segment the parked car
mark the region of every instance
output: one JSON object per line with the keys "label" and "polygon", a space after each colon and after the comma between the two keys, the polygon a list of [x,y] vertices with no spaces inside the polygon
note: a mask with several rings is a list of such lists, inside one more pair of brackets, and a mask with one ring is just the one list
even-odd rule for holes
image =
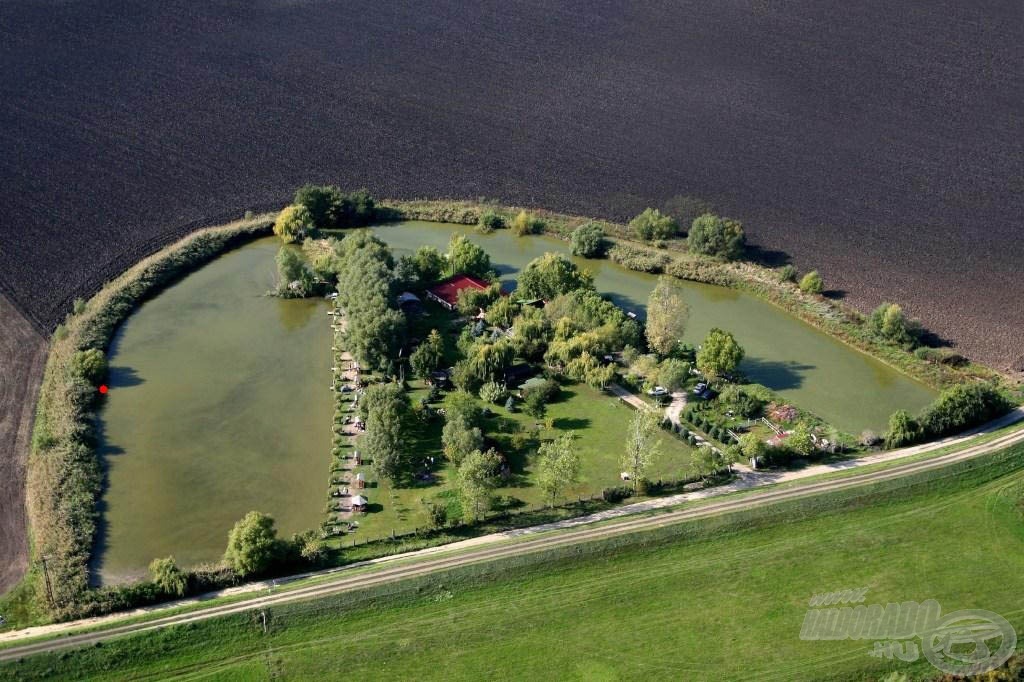
{"label": "parked car", "polygon": [[693,390],[693,394],[700,396],[706,391],[708,390],[708,385],[703,382],[697,384]]}
{"label": "parked car", "polygon": [[669,391],[664,387],[660,386],[656,386],[647,392],[649,396],[658,397],[669,395]]}

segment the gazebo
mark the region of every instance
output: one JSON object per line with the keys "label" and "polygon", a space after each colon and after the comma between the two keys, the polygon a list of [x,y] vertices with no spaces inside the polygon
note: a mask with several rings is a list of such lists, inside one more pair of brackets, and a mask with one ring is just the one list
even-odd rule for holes
{"label": "gazebo", "polygon": [[365,513],[367,509],[368,502],[367,498],[366,498],[361,495],[355,495],[351,500],[351,510],[354,512],[358,512]]}

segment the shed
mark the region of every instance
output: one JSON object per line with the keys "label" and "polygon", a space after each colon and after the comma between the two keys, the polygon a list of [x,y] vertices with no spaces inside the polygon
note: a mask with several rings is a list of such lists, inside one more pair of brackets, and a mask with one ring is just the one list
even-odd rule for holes
{"label": "shed", "polygon": [[367,498],[366,498],[361,495],[355,495],[351,500],[351,507],[352,511],[365,513],[367,508],[368,502]]}
{"label": "shed", "polygon": [[364,474],[360,472],[356,474],[355,482],[357,488],[361,489],[365,488],[366,484],[366,480]]}

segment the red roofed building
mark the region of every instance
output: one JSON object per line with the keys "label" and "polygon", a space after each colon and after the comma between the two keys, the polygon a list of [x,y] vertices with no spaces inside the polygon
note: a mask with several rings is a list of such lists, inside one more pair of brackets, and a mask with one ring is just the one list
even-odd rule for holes
{"label": "red roofed building", "polygon": [[427,297],[439,303],[452,311],[457,305],[459,292],[466,290],[473,290],[486,291],[489,286],[487,282],[472,276],[464,274],[458,274],[439,283],[427,291]]}

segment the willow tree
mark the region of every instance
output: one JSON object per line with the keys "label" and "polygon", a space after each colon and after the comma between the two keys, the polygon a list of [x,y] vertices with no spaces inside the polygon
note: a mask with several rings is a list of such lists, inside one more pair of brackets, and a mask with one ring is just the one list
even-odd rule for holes
{"label": "willow tree", "polygon": [[686,303],[681,289],[668,277],[662,276],[658,281],[657,285],[648,298],[647,309],[646,334],[649,347],[663,357],[669,355],[678,348],[683,336],[689,316],[689,307]]}

